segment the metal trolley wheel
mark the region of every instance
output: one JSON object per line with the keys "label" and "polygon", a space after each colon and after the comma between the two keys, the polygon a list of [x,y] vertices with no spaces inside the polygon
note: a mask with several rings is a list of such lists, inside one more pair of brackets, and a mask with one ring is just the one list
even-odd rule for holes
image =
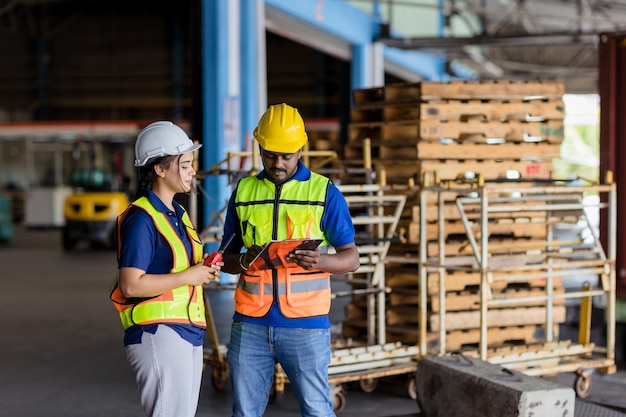
{"label": "metal trolley wheel", "polygon": [[581,371],[579,371],[575,380],[574,389],[576,393],[579,398],[586,398],[590,394],[592,385],[591,374]]}
{"label": "metal trolley wheel", "polygon": [[364,378],[359,380],[359,385],[362,391],[366,393],[370,393],[374,391],[376,388],[378,384],[378,380],[375,378]]}
{"label": "metal trolley wheel", "polygon": [[417,399],[417,389],[416,385],[415,374],[411,374],[411,375],[407,380],[407,385],[406,383],[407,388],[407,392],[410,399],[415,400]]}
{"label": "metal trolley wheel", "polygon": [[343,411],[346,405],[347,401],[346,397],[342,390],[340,390],[335,393],[333,401],[334,405],[334,412],[338,414],[339,413]]}
{"label": "metal trolley wheel", "polygon": [[229,383],[229,374],[227,370],[226,373],[219,370],[213,369],[211,381],[212,385],[216,391],[221,392],[225,391],[228,387]]}

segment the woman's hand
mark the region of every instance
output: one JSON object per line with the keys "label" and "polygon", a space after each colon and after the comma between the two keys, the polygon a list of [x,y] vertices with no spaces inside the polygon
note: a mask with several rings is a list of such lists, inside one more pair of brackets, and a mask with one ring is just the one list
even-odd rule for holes
{"label": "woman's hand", "polygon": [[189,285],[201,285],[206,284],[210,282],[214,282],[219,281],[220,272],[224,262],[218,262],[210,266],[206,266],[202,262],[192,266],[185,271],[188,275]]}

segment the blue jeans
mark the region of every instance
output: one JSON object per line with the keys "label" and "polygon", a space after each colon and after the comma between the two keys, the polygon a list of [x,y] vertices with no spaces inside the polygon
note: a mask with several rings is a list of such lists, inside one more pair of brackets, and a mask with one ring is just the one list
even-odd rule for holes
{"label": "blue jeans", "polygon": [[328,366],[330,362],[330,329],[307,329],[272,327],[237,321],[232,323],[230,343],[227,356],[229,361],[231,382],[233,391],[233,417],[261,417],[266,409],[273,381],[276,362],[280,363],[286,375],[299,404],[300,412],[303,417],[328,417],[335,416],[329,390],[328,379]]}

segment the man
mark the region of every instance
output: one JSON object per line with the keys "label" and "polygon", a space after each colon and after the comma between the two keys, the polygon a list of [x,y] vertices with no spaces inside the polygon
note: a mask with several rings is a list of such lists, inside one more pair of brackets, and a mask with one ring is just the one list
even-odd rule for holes
{"label": "man", "polygon": [[[268,401],[276,363],[280,363],[297,398],[302,416],[334,416],[328,383],[328,368],[331,352],[330,321],[328,316],[331,302],[330,274],[341,274],[355,271],[359,266],[359,256],[354,240],[354,226],[345,199],[328,178],[310,171],[301,161],[302,148],[308,141],[303,120],[297,110],[285,103],[268,107],[253,134],[259,145],[264,169],[260,174],[242,179],[230,198],[224,229],[224,240],[234,237],[224,256],[224,271],[240,275],[235,294],[235,310],[228,353],[231,380],[234,396],[233,417],[259,417],[263,415]],[[311,250],[296,250],[286,255],[279,264],[268,269],[252,262],[264,244],[272,240],[302,239],[318,238],[323,241],[318,248]],[[335,248],[335,254],[328,253],[329,245]],[[239,253],[243,246],[248,251]]]}

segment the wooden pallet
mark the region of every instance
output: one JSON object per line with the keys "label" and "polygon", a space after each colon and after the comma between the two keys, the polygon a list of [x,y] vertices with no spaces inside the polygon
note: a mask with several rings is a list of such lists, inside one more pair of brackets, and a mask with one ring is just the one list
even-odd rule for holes
{"label": "wooden pallet", "polygon": [[454,120],[443,122],[436,120],[424,120],[419,123],[420,130],[419,137],[423,140],[438,140],[442,138],[449,138],[459,142],[484,142],[488,140],[500,139],[509,142],[546,142],[559,145],[563,140],[563,122],[559,120],[554,120],[535,122],[505,121],[482,121],[478,120],[458,121]]}
{"label": "wooden pallet", "polygon": [[[480,292],[475,288],[474,290],[452,291],[445,294],[445,307],[446,311],[461,311],[470,310],[478,308],[480,300]],[[388,295],[388,304],[390,308],[405,306],[419,306],[419,292],[417,289],[405,288],[395,288]],[[546,296],[546,292],[544,288],[510,288],[500,292],[493,292],[493,299],[512,299],[526,297]],[[439,295],[434,292],[427,295],[429,312],[437,313],[441,311]],[[528,307],[545,305],[547,301],[539,300],[533,301],[523,301],[504,305],[500,308]],[[553,300],[553,305],[561,305],[565,304],[565,298],[557,298]],[[564,288],[554,288],[553,294],[564,294]]]}
{"label": "wooden pallet", "polygon": [[352,123],[348,126],[348,143],[353,146],[358,146],[363,139],[368,138],[375,143],[381,140],[381,144],[390,143],[394,140],[404,141],[411,140],[435,140],[446,139],[459,142],[483,142],[499,140],[510,142],[546,142],[559,145],[563,140],[563,121],[528,122],[510,121],[505,122],[497,121],[482,121],[470,120],[466,122],[456,121],[443,122],[436,120],[415,121],[411,120],[408,121]]}
{"label": "wooden pallet", "polygon": [[420,115],[422,120],[428,119],[444,121],[451,120],[457,120],[461,121],[476,120],[521,121],[563,120],[565,112],[565,107],[562,99],[548,99],[543,97],[541,98],[521,100],[511,99],[497,100],[493,99],[473,100],[431,100],[422,104]]}
{"label": "wooden pallet", "polygon": [[[417,265],[410,266],[393,264],[386,267],[386,284],[394,291],[396,287],[412,287],[417,288],[419,283],[419,275]],[[447,273],[445,277],[445,291],[459,291],[475,289],[480,285],[480,274],[476,272],[471,272],[458,271]],[[531,288],[545,288],[546,282],[546,278],[531,278],[514,282],[507,282],[498,278],[505,277],[509,274],[503,273],[494,273],[494,279],[491,283],[490,286],[493,291],[504,291],[508,288],[518,288],[522,287]],[[439,277],[437,273],[433,272],[428,274],[428,280],[427,285],[429,294],[435,294],[439,292]],[[562,277],[553,278],[555,287],[560,287],[562,284]]]}
{"label": "wooden pallet", "polygon": [[553,164],[551,160],[522,160],[518,159],[508,160],[487,160],[483,159],[475,160],[471,159],[457,160],[401,160],[389,161],[378,158],[373,161],[378,173],[384,172],[387,184],[407,184],[409,180],[416,184],[420,184],[425,173],[436,172],[440,179],[471,178],[480,175],[486,180],[500,180],[510,178],[517,178],[529,180],[536,179],[548,179],[553,171]]}
{"label": "wooden pallet", "polygon": [[[507,236],[510,238],[530,238],[545,239],[547,231],[545,222],[536,221],[520,218],[513,221],[503,221],[508,219],[501,219],[497,222],[489,222],[488,229],[490,236]],[[401,220],[399,224],[407,229],[407,242],[416,244],[420,242],[420,225],[418,222]],[[462,236],[466,236],[466,229],[463,223],[459,221],[446,221],[444,227],[445,237]],[[426,226],[426,240],[436,240],[439,235],[439,224],[435,223],[428,223]],[[470,225],[473,236],[480,237],[480,226],[477,222]]]}
{"label": "wooden pallet", "polygon": [[[583,212],[571,210],[567,212],[557,212],[553,210],[541,209],[545,207],[545,203],[538,201],[524,201],[520,199],[519,203],[515,201],[491,204],[503,210],[498,212],[495,211],[488,213],[488,220],[519,219],[529,219],[529,221],[539,221],[537,219],[552,224],[556,221],[574,225],[582,219]],[[455,200],[443,200],[443,204],[441,208],[442,217],[450,221],[456,221],[461,219],[461,214]],[[471,204],[465,202],[463,214],[468,220],[477,221],[481,220],[480,202]],[[438,204],[434,201],[429,205],[427,200],[425,210],[426,222],[432,222],[437,221],[439,216],[439,209]],[[420,206],[415,204],[407,208],[410,209],[410,219],[415,222],[419,223],[421,216]],[[433,200],[437,196],[433,194]],[[572,201],[568,203],[576,203]]]}
{"label": "wooden pallet", "polygon": [[[538,241],[535,239],[520,238],[516,239],[490,239],[489,252],[492,255],[507,255],[515,253],[544,253],[548,254],[561,253],[584,253],[595,254],[594,250],[585,246],[571,247],[566,245],[567,242],[563,242],[563,247],[559,247],[559,242],[554,240],[548,241]],[[446,257],[461,256],[472,254],[473,250],[467,239],[459,239],[455,241],[447,242],[444,246],[444,253]],[[439,242],[435,241],[430,241],[427,247],[427,255],[431,258],[439,255]],[[478,251],[482,245],[477,244]],[[552,244],[552,248],[547,247]]]}
{"label": "wooden pallet", "polygon": [[511,81],[488,80],[484,81],[423,82],[390,84],[378,87],[353,90],[353,104],[357,106],[368,103],[383,102],[401,102],[423,100],[448,99],[500,99],[507,100],[518,99],[525,100],[531,97],[556,98],[561,98],[565,91],[563,83],[550,81]]}
{"label": "wooden pallet", "polygon": [[352,108],[350,114],[350,120],[354,123],[381,122],[415,120],[427,120],[448,121],[452,120],[465,121],[473,120],[490,121],[533,121],[562,120],[564,116],[564,104],[561,99],[531,98],[527,100],[497,100],[493,99],[471,100],[443,100],[415,101],[399,103],[378,102],[361,104]]}
{"label": "wooden pallet", "polygon": [[[497,328],[490,328],[487,335],[487,343],[490,349],[503,348],[507,346],[518,346],[535,343],[539,343],[545,341],[545,327],[542,325],[527,325],[520,326]],[[459,330],[447,332],[446,337],[446,351],[449,352],[465,349],[473,349],[477,348],[480,341],[480,333],[479,329],[471,329],[467,330]],[[419,343],[419,333],[416,326],[402,325],[396,326],[388,326],[386,335],[387,339],[401,342],[407,344],[415,344]],[[429,332],[427,335],[427,347],[430,354],[434,354],[438,353],[439,347],[439,334]],[[558,338],[558,326],[554,326],[554,335]],[[354,331],[357,330],[353,328],[348,331]]]}
{"label": "wooden pallet", "polygon": [[[418,160],[466,160],[516,160],[551,160],[560,156],[560,145],[543,142],[509,142],[489,144],[481,143],[444,143],[437,141],[433,141],[410,139],[398,139],[391,141],[372,141],[372,157],[376,162],[376,166],[379,161],[388,165],[399,161],[414,162]],[[355,149],[352,143],[346,146],[345,153],[348,158],[355,158]],[[361,150],[357,148],[356,152],[360,154]]]}
{"label": "wooden pallet", "polygon": [[[528,325],[538,325],[546,322],[546,307],[526,307],[524,308],[500,309],[488,309],[487,318],[488,327],[504,327]],[[475,328],[479,328],[480,324],[480,311],[468,311],[464,312],[447,312],[445,318],[446,330],[462,330]],[[557,305],[553,307],[553,319],[554,323],[560,323],[565,322],[566,316],[566,312],[565,305]],[[431,314],[428,319],[429,330],[435,332],[439,330],[440,326],[440,318],[438,314]],[[389,324],[392,324],[388,313],[387,319]],[[396,322],[401,319],[395,318]]]}

